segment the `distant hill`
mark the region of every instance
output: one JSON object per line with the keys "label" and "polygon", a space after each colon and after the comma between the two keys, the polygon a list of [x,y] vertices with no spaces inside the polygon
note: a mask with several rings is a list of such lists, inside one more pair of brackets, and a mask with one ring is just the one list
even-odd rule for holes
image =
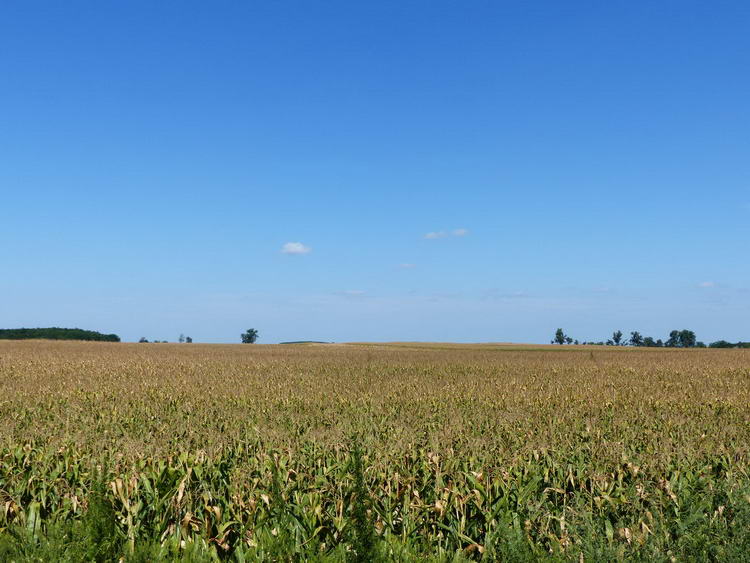
{"label": "distant hill", "polygon": [[64,328],[52,327],[50,328],[29,328],[7,329],[0,329],[0,339],[11,339],[15,340],[30,339],[73,340],[92,341],[120,342],[120,337],[115,334],[104,334],[94,331],[85,330],[76,328]]}

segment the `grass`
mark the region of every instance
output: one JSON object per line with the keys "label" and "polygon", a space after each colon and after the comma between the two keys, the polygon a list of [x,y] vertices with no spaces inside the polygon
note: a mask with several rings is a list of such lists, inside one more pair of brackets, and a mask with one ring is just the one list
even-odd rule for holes
{"label": "grass", "polygon": [[485,345],[426,344],[294,346],[144,345],[38,342],[0,342],[0,561],[108,561],[321,560],[463,561],[744,560],[750,551],[750,485],[748,455],[750,440],[750,350],[618,350]]}

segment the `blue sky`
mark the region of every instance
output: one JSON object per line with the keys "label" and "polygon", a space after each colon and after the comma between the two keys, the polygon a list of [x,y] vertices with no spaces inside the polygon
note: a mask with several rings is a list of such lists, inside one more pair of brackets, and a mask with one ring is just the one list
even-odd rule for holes
{"label": "blue sky", "polygon": [[249,326],[259,329],[262,343],[300,339],[548,342],[558,326],[579,339],[606,339],[615,328],[663,337],[671,328],[692,328],[702,340],[750,339],[750,5],[746,2],[690,2],[666,2],[220,2],[2,2],[0,18],[0,326],[73,326],[118,333],[125,339],[176,339],[181,332],[203,342],[233,342]]}

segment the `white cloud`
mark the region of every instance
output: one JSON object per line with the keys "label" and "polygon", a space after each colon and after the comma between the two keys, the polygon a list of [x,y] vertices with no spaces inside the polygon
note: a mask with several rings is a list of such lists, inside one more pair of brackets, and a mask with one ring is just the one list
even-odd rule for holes
{"label": "white cloud", "polygon": [[436,239],[445,238],[449,236],[461,237],[465,236],[469,234],[469,230],[464,228],[458,228],[450,231],[435,231],[426,233],[423,238],[428,239]]}
{"label": "white cloud", "polygon": [[285,254],[297,255],[310,253],[312,249],[300,242],[288,242],[283,245],[281,252]]}
{"label": "white cloud", "polygon": [[711,288],[716,287],[716,283],[712,281],[703,281],[705,282],[700,282],[697,287],[704,288]]}

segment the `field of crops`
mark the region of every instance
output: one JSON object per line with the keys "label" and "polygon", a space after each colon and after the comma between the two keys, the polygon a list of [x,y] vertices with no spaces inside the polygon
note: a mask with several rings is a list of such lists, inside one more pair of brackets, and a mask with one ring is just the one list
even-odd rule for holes
{"label": "field of crops", "polygon": [[0,561],[161,560],[391,560],[395,561],[530,560],[747,560],[750,547],[750,350],[699,350],[583,348],[531,348],[485,345],[200,345],[24,342],[0,342]]}

